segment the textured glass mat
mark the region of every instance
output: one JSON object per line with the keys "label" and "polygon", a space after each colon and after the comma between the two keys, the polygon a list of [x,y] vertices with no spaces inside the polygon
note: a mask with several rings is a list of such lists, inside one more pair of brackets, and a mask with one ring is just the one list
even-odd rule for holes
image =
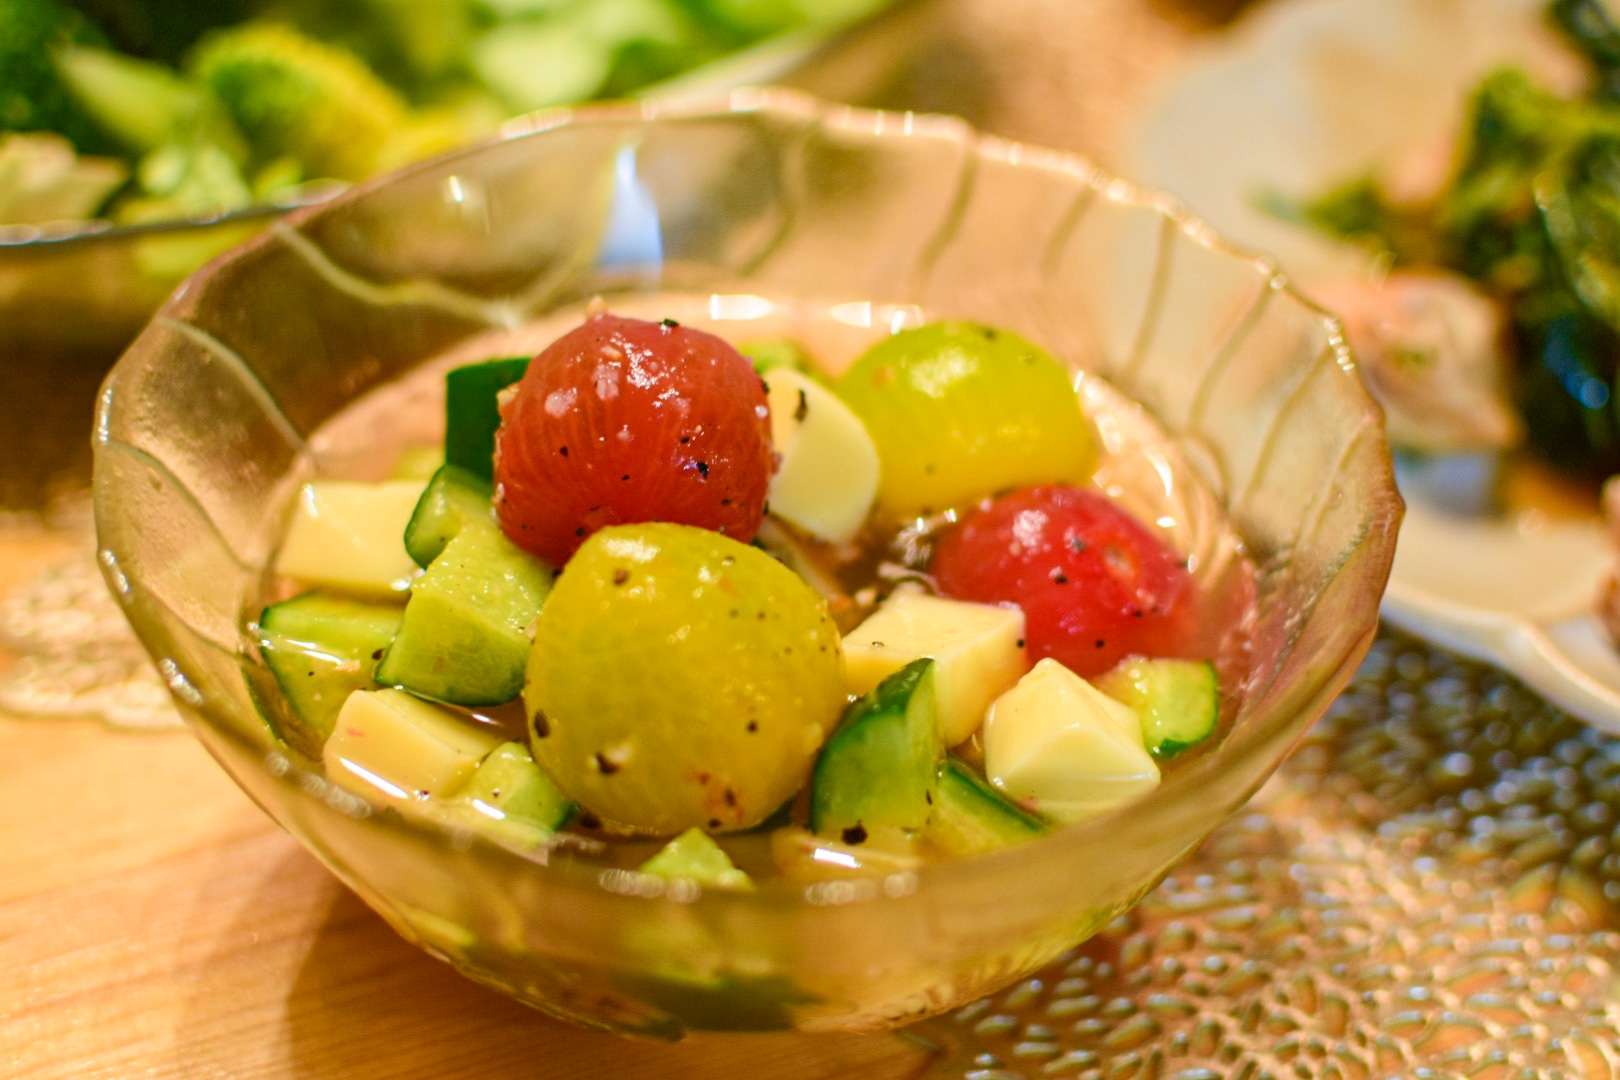
{"label": "textured glass mat", "polygon": [[1509,676],[1386,630],[1346,693],[1242,817],[1228,823],[1127,917],[1034,978],[915,1030],[945,1049],[926,1074],[932,1077],[1224,1080],[1297,1077],[1620,1078],[1620,742],[1561,714]]}

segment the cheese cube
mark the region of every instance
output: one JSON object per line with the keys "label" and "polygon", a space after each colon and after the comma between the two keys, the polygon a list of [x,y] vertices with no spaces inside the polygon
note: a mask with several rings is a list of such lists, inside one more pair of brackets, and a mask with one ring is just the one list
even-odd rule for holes
{"label": "cheese cube", "polygon": [[922,656],[934,657],[940,735],[946,747],[957,745],[978,729],[992,700],[1015,683],[1026,668],[1023,613],[1015,607],[986,605],[933,596],[915,589],[898,589],[869,617],[845,637],[846,689],[851,695],[864,695],[891,673]]}
{"label": "cheese cube", "polygon": [[355,690],[344,702],[322,753],[327,777],[336,784],[364,797],[409,801],[454,792],[503,740],[495,731],[482,729],[458,714],[396,689]]}
{"label": "cheese cube", "polygon": [[1092,816],[1149,791],[1160,783],[1159,769],[1144,745],[1140,723],[1133,709],[1109,697],[1053,659],[1046,658],[991,705],[982,736],[986,775],[993,784],[1018,801],[1050,816],[1066,820]]}
{"label": "cheese cube", "polygon": [[404,546],[403,535],[424,488],[420,480],[403,480],[374,483],[323,479],[304,485],[275,566],[278,573],[308,583],[371,595],[403,593],[417,568]]}
{"label": "cheese cube", "polygon": [[854,538],[864,523],[875,498],[879,481],[879,454],[863,423],[842,400],[804,373],[781,366],[765,374],[773,442],[781,461],[769,487],[768,500],[773,513],[819,539],[843,543]]}

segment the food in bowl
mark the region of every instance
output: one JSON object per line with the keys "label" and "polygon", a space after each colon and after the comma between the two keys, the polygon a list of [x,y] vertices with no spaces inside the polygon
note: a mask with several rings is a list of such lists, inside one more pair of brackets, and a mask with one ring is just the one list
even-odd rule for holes
{"label": "food in bowl", "polygon": [[[1371,639],[1400,511],[1381,425],[1329,321],[1292,292],[1269,265],[1229,249],[1191,218],[1071,157],[975,135],[960,122],[829,107],[791,94],[754,92],[720,104],[640,104],[547,117],[532,131],[358,189],[277,225],[198,274],[139,338],[105,385],[97,428],[96,508],[100,558],[108,580],[200,740],[247,793],[406,938],[506,994],[581,1023],[671,1038],[697,1030],[874,1030],[956,1007],[1036,970],[1116,917],[1255,790],[1346,679]],[[609,839],[570,826],[541,844],[416,815],[428,800],[354,795],[297,745],[285,693],[247,632],[276,592],[275,559],[292,546],[287,517],[307,480],[340,503],[396,474],[400,532],[446,447],[494,446],[491,424],[447,425],[451,400],[493,397],[491,356],[522,364],[584,321],[584,304],[602,294],[615,315],[700,328],[791,365],[797,341],[832,379],[889,331],[952,317],[1015,330],[1080,372],[1072,383],[1099,447],[1089,480],[1193,560],[1200,596],[1240,600],[1248,645],[1228,671],[1213,650],[1223,709],[1215,736],[1162,765],[1158,787],[1117,808],[978,855],[929,860],[794,829],[717,830],[722,852],[754,887],[694,886],[694,870],[660,875],[685,858],[735,882],[700,836]],[[506,798],[537,807],[493,769],[530,767],[510,749],[486,753],[487,735],[529,749],[523,708],[463,706],[436,735],[492,769],[454,816]],[[897,586],[916,576],[903,559],[880,559],[854,594],[807,557],[822,549],[764,519],[759,536],[822,596],[840,629],[860,624],[892,562]],[[819,497],[813,474],[799,492],[834,550],[851,517]],[[370,585],[401,616],[395,584],[420,572],[408,549]],[[658,248],[622,244],[624,210],[657,223]],[[937,785],[982,779],[971,739]],[[359,669],[396,629],[330,657]],[[770,506],[786,514],[794,469],[783,465]],[[876,681],[909,658],[869,648]],[[420,700],[388,687],[374,705],[409,708]],[[904,710],[877,701],[887,730],[906,729]],[[805,399],[813,421],[821,380],[807,378]],[[963,703],[971,678],[942,694]],[[807,423],[804,440],[838,434]],[[777,867],[813,866],[811,881]],[[856,453],[837,472],[860,472]]]}
{"label": "food in bowl", "polygon": [[[1243,680],[1252,573],[1230,533],[1212,565],[1195,566],[1174,545],[1175,519],[1133,515],[1121,475],[1192,487],[1162,431],[1094,378],[1078,392],[1069,368],[1013,332],[960,320],[891,328],[852,353],[830,313],[784,307],[735,328],[685,297],[637,301],[657,318],[636,318],[594,306],[498,342],[476,342],[334,421],[326,437],[340,442],[407,398],[443,415],[443,440],[405,451],[406,473],[435,464],[430,478],[316,481],[301,491],[256,636],[284,697],[265,714],[289,749],[321,762],[327,778],[384,812],[429,818],[541,857],[567,856],[737,890],[759,879],[876,874],[1021,843],[1141,796],[1214,737]],[[497,358],[462,363],[477,348]]]}

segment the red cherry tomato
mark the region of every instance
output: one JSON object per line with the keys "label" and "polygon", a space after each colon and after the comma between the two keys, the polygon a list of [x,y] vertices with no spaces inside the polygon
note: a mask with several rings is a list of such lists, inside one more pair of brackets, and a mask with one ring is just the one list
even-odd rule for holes
{"label": "red cherry tomato", "polygon": [[746,543],[758,532],[774,462],[764,387],[747,360],[721,338],[668,321],[657,323],[603,314],[594,316],[538,354],[504,406],[495,451],[496,510],[504,532],[517,545],[560,567],[586,537],[606,525],[661,520],[708,528]]}
{"label": "red cherry tomato", "polygon": [[1127,655],[1182,656],[1194,626],[1196,597],[1193,582],[1181,558],[1137,520],[1097,491],[1067,485],[1024,488],[991,501],[939,539],[931,566],[941,592],[953,598],[989,603],[1015,602],[1026,616],[1026,648],[1031,662],[1051,656],[1082,677],[1102,673]]}

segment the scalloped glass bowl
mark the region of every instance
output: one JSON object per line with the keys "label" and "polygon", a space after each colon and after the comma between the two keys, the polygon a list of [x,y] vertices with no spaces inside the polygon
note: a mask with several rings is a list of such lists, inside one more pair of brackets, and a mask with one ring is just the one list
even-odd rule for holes
{"label": "scalloped glass bowl", "polygon": [[[1294,296],[1269,263],[1231,249],[1164,199],[1132,188],[1074,157],[987,138],[950,119],[860,111],[766,90],[708,103],[604,107],[535,117],[531,129],[370,184],[290,218],[204,269],[173,297],[107,378],[96,427],[95,503],[104,575],[201,740],[248,794],[404,935],[476,979],[557,1015],[622,1031],[668,1036],[713,1029],[883,1029],[967,1002],[1040,966],[1126,908],[1260,786],[1353,672],[1373,636],[1400,513],[1379,413],[1364,393],[1331,319]],[[609,299],[658,290],[904,305],[1011,327],[1119,386],[1153,413],[1218,497],[1258,570],[1253,660],[1241,707],[1225,741],[1129,809],[1001,853],[878,878],[809,885],[767,881],[755,894],[694,894],[560,858],[548,865],[388,812],[368,812],[277,747],[257,713],[255,696],[273,692],[245,631],[295,485],[329,467],[307,440],[344,405],[476,334],[525,322],[599,294]],[[626,210],[651,207],[662,252],[623,242]]]}

